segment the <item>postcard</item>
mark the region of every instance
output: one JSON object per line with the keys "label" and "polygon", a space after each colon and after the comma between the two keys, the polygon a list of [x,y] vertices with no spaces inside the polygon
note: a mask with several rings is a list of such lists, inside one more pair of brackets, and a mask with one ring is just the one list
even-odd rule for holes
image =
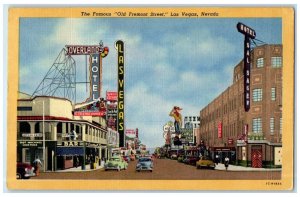
{"label": "postcard", "polygon": [[102,191],[135,190],[241,190],[252,191],[256,190],[281,191],[293,190],[294,170],[294,49],[294,7],[107,7],[15,7],[8,9],[8,47],[7,152],[7,189],[12,190],[98,190]]}

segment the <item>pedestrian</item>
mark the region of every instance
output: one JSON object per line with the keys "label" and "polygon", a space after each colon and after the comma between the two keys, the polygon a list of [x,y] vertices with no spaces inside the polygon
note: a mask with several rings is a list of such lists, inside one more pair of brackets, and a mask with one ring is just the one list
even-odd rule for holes
{"label": "pedestrian", "polygon": [[215,162],[218,166],[219,160],[219,156],[220,155],[216,154],[215,158]]}
{"label": "pedestrian", "polygon": [[228,169],[229,163],[229,158],[226,156],[224,160],[224,164],[227,172]]}
{"label": "pedestrian", "polygon": [[36,176],[39,176],[40,168],[42,165],[42,164],[41,160],[37,157],[36,158],[33,162],[34,170],[34,174],[35,172]]}
{"label": "pedestrian", "polygon": [[79,160],[78,156],[75,156],[74,161],[76,169],[79,165]]}

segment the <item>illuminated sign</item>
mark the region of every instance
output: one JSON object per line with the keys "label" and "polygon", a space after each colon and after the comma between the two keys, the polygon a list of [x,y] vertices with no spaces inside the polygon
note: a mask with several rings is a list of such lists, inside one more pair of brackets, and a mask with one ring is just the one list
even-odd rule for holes
{"label": "illuminated sign", "polygon": [[115,47],[116,49],[118,54],[117,58],[118,66],[118,109],[117,124],[117,129],[119,133],[119,137],[120,141],[119,145],[120,147],[124,147],[124,126],[125,128],[124,121],[124,70],[124,45],[123,41],[119,40],[115,43]]}
{"label": "illuminated sign", "polygon": [[228,141],[228,145],[233,145],[233,139],[229,138]]}
{"label": "illuminated sign", "polygon": [[92,97],[90,99],[94,100],[93,101],[97,100],[100,96],[100,58],[99,54],[91,54],[90,59],[90,65],[91,65],[90,69],[91,83]]}
{"label": "illuminated sign", "polygon": [[67,55],[83,55],[98,54],[102,53],[104,50],[104,48],[98,45],[87,45],[89,46],[83,45],[66,45],[67,51]]}
{"label": "illuminated sign", "polygon": [[126,137],[131,138],[135,138],[136,136],[136,131],[133,129],[126,129],[125,133]]}
{"label": "illuminated sign", "polygon": [[23,132],[22,137],[43,137],[43,134],[41,133],[32,133],[34,134],[28,133],[24,133]]}
{"label": "illuminated sign", "polygon": [[248,112],[250,108],[250,68],[250,40],[246,35],[244,43],[244,108],[246,112]]}
{"label": "illuminated sign", "polygon": [[86,105],[81,106],[80,108],[74,109],[74,116],[106,116],[106,105],[104,101],[100,100],[101,84],[102,67],[101,63],[102,59],[108,55],[109,51],[109,47],[103,47],[102,41],[99,45],[66,45],[66,49],[67,55],[90,55],[89,63],[90,61],[90,97],[85,101]]}
{"label": "illuminated sign", "polygon": [[254,30],[246,25],[242,23],[239,22],[237,25],[237,27],[238,31],[246,36],[251,37],[249,38],[253,39],[256,37],[256,33],[255,30]]}
{"label": "illuminated sign", "polygon": [[187,143],[194,143],[194,137],[193,128],[180,128],[181,134],[181,136],[182,142]]}
{"label": "illuminated sign", "polygon": [[256,32],[251,28],[247,26],[242,23],[238,23],[237,26],[237,30],[241,33],[245,35],[244,46],[244,68],[243,72],[244,76],[244,108],[246,112],[248,112],[250,108],[250,68],[251,70],[250,63],[250,42],[250,38],[253,39],[256,37]]}
{"label": "illuminated sign", "polygon": [[82,147],[84,146],[84,142],[80,141],[60,141],[62,142],[58,142],[57,145],[59,147],[74,147],[74,146],[78,147],[78,146]]}
{"label": "illuminated sign", "polygon": [[244,127],[244,137],[245,135],[244,139],[246,143],[248,139],[248,124],[245,124]]}
{"label": "illuminated sign", "polygon": [[117,101],[118,99],[118,92],[106,92],[106,100],[109,101]]}
{"label": "illuminated sign", "polygon": [[222,138],[222,124],[221,121],[218,125],[218,138]]}

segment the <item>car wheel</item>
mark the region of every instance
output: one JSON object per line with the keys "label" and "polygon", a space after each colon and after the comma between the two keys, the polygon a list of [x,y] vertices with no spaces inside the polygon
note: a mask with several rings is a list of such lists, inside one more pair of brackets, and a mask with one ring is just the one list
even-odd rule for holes
{"label": "car wheel", "polygon": [[200,169],[200,166],[196,165],[196,168],[199,169]]}
{"label": "car wheel", "polygon": [[150,172],[153,172],[153,170],[150,170]]}
{"label": "car wheel", "polygon": [[22,177],[20,173],[17,173],[16,176],[17,179],[21,179]]}

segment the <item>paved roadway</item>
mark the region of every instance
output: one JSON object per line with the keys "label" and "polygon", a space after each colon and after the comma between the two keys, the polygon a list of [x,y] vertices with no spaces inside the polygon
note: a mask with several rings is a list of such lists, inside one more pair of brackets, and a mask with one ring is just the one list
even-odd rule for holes
{"label": "paved roadway", "polygon": [[177,162],[176,160],[162,159],[155,159],[154,164],[154,168],[153,172],[146,171],[138,172],[135,171],[136,161],[130,162],[127,170],[117,171],[104,171],[103,169],[91,171],[79,172],[53,172],[41,173],[38,177],[34,177],[31,179],[78,179],[119,180],[277,180],[281,179],[281,171],[246,171],[242,172],[232,171],[224,171],[205,169],[195,169],[197,167]]}

